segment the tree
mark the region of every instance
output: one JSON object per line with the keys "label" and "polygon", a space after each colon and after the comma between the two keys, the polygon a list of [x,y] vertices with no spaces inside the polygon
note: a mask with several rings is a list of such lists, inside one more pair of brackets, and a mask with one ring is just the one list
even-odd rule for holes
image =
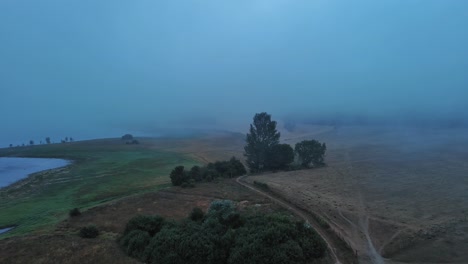
{"label": "tree", "polygon": [[182,183],[188,180],[188,178],[184,169],[184,166],[178,166],[174,168],[170,174],[171,181],[174,186],[178,186],[182,185]]}
{"label": "tree", "polygon": [[292,163],[294,160],[294,151],[292,147],[288,144],[279,144],[274,146],[273,146],[269,154],[269,158],[268,159],[270,163],[269,166],[272,169],[287,169],[288,165]]}
{"label": "tree", "polygon": [[29,143],[30,145],[34,145],[34,141],[32,140],[30,140]]}
{"label": "tree", "polygon": [[12,148],[13,146],[13,144],[9,144],[9,147]]}
{"label": "tree", "polygon": [[124,140],[130,140],[128,141],[133,140],[133,136],[130,134],[126,134],[122,136],[121,139]]}
{"label": "tree", "polygon": [[50,137],[46,137],[46,139],[45,139],[47,144],[50,144],[51,142]]}
{"label": "tree", "polygon": [[295,145],[295,151],[297,154],[302,166],[307,167],[312,163],[314,167],[320,166],[324,165],[324,157],[326,149],[326,143],[321,144],[318,140],[305,140],[300,142]]}
{"label": "tree", "polygon": [[248,166],[251,172],[259,172],[268,169],[268,154],[273,146],[277,145],[279,143],[280,133],[276,129],[277,122],[271,120],[271,116],[265,112],[255,114],[253,120],[253,124],[250,125],[250,133],[247,133],[246,141],[247,145],[244,147],[246,160]]}
{"label": "tree", "polygon": [[201,169],[200,167],[195,165],[196,166],[193,166],[189,172],[189,178],[194,180],[198,182],[202,180],[202,176]]}

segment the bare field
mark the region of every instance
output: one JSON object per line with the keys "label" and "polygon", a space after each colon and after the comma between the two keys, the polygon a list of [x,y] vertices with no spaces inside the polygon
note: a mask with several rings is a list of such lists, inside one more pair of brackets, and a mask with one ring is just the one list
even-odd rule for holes
{"label": "bare field", "polygon": [[313,137],[325,141],[328,147],[327,158],[328,167],[317,169],[276,173],[248,177],[251,181],[255,180],[267,183],[272,191],[303,208],[317,213],[332,224],[333,228],[357,251],[362,263],[468,263],[468,257],[468,163],[468,131],[452,130],[397,130],[390,128],[360,127],[346,127],[324,132]]}

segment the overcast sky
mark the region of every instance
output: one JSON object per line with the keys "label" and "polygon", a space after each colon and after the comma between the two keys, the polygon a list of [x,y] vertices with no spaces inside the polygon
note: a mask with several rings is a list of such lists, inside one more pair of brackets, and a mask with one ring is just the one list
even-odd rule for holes
{"label": "overcast sky", "polygon": [[439,116],[454,115],[466,116],[468,109],[468,0],[371,0],[367,1],[299,0],[242,0],[230,1],[208,0],[0,0],[0,110],[3,114],[0,142],[17,144],[32,139],[38,140],[47,136],[84,138],[110,136],[125,131],[157,132],[148,128],[192,126],[196,123],[220,127],[229,127],[244,121],[248,124],[255,112],[266,111],[279,119],[292,113],[300,113],[304,115],[353,114],[378,116],[418,114]]}

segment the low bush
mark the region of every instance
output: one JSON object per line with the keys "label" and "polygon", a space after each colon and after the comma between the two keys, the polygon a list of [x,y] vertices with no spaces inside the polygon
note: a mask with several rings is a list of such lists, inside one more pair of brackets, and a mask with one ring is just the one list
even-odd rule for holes
{"label": "low bush", "polygon": [[165,219],[163,217],[159,216],[154,216],[138,215],[130,220],[127,224],[125,229],[124,234],[127,234],[134,230],[139,230],[143,231],[148,232],[150,236],[154,236],[155,234],[159,232],[165,223]]}
{"label": "low bush", "polygon": [[73,208],[73,209],[69,211],[69,216],[72,217],[80,216],[81,214],[80,210],[77,208]]}
{"label": "low bush", "polygon": [[194,207],[189,216],[189,218],[193,221],[201,221],[203,220],[205,216],[204,212],[200,208],[196,207],[195,209]]}
{"label": "low bush", "polygon": [[79,232],[80,237],[85,238],[94,238],[98,236],[99,235],[99,231],[96,226],[92,225],[90,225],[85,227],[84,227],[80,229],[80,234]]}
{"label": "low bush", "polygon": [[209,163],[204,167],[194,166],[188,171],[185,170],[184,166],[178,166],[173,169],[170,174],[171,181],[174,186],[181,186],[185,188],[190,187],[194,187],[195,182],[205,181],[210,182],[220,177],[225,178],[231,178],[240,176],[246,174],[247,172],[244,166],[241,161],[233,157],[227,161],[217,161],[213,163]]}

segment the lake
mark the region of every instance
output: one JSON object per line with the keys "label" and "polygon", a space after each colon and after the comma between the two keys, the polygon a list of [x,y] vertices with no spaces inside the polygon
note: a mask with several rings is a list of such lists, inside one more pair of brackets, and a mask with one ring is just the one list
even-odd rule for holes
{"label": "lake", "polygon": [[65,160],[61,159],[39,158],[20,158],[0,157],[0,188],[7,186],[27,177],[30,174],[46,170],[53,169],[66,166],[70,164],[70,161]]}

